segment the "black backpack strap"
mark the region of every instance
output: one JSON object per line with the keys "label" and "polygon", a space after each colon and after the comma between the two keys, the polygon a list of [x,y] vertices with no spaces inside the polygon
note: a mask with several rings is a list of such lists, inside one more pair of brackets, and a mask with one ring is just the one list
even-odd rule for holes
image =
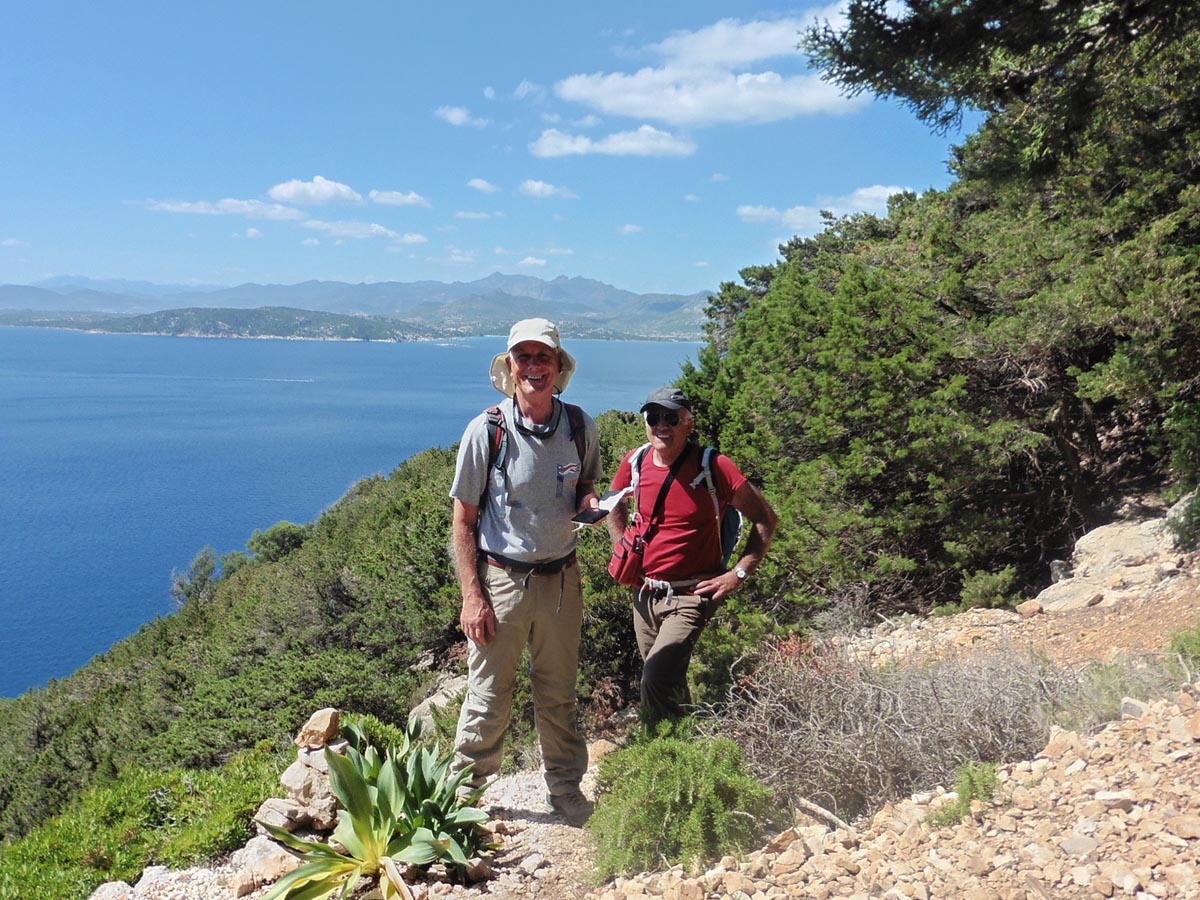
{"label": "black backpack strap", "polygon": [[664,510],[666,497],[687,455],[686,449],[671,466],[659,492],[653,509],[650,514],[643,537],[644,542],[649,543],[658,529],[658,522]]}
{"label": "black backpack strap", "polygon": [[575,444],[581,464],[584,462],[586,454],[586,427],[584,421],[584,415],[581,407],[573,404],[563,403],[567,415],[571,438]]}
{"label": "black backpack strap", "polygon": [[508,444],[508,437],[503,413],[499,405],[490,407],[486,410],[488,442],[488,467],[494,466],[499,469],[503,469],[506,460]]}

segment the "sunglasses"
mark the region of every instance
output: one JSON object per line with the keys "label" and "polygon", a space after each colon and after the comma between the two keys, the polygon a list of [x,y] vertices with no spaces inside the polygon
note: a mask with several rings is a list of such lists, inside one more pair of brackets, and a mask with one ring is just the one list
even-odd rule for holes
{"label": "sunglasses", "polygon": [[644,413],[644,418],[647,425],[651,427],[656,427],[661,420],[665,425],[671,427],[679,426],[680,418],[679,411],[666,411],[661,413],[653,410],[649,410]]}

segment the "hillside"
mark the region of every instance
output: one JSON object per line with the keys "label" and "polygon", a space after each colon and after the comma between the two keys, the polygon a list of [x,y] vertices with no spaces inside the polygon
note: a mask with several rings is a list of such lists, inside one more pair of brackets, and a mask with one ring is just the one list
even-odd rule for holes
{"label": "hillside", "polygon": [[[643,896],[792,898],[845,895],[908,897],[1091,898],[1134,883],[1158,897],[1193,897],[1200,891],[1200,795],[1189,788],[1200,781],[1200,676],[1190,690],[1154,703],[1126,702],[1124,718],[1091,734],[1057,730],[1035,760],[1010,760],[1000,771],[1003,799],[956,826],[936,826],[927,821],[930,812],[953,800],[953,791],[932,786],[911,798],[899,800],[845,832],[801,813],[799,826],[777,835],[759,851],[724,860],[701,877],[678,869],[641,875],[599,887],[592,882],[593,848],[589,834],[565,826],[548,814],[540,774],[526,771],[500,779],[484,798],[507,838],[488,882],[472,887],[438,886],[443,898],[510,900],[535,893],[544,900],[633,900]],[[1059,663],[1081,668],[1166,651],[1172,634],[1200,622],[1200,554],[1180,554],[1164,543],[1160,560],[1124,560],[1155,567],[1170,559],[1169,574],[1125,595],[1118,590],[1105,603],[1022,616],[1010,610],[977,610],[958,616],[883,625],[860,633],[841,647],[845,655],[908,664],[928,655],[1044,652]],[[248,856],[237,854],[231,862],[184,872],[158,872],[137,890],[136,900],[225,900],[234,885],[255,883]],[[604,741],[593,742],[594,755],[603,751]],[[264,885],[244,896],[262,896]],[[1079,569],[1096,562],[1077,559]],[[122,900],[116,891],[105,900]]]}
{"label": "hillside", "polygon": [[27,313],[19,311],[0,311],[0,323],[23,327],[46,327],[120,334],[149,334],[194,337],[232,338],[273,338],[303,340],[399,341],[426,339],[444,334],[434,330],[379,317],[351,316],[280,307],[264,307],[257,309],[188,308],[118,316],[96,313]]}
{"label": "hillside", "polygon": [[35,285],[0,285],[0,324],[91,329],[104,331],[232,337],[274,337],[316,339],[397,340],[503,333],[514,319],[535,316],[551,317],[566,333],[587,338],[699,339],[708,293],[689,295],[632,293],[591,279],[561,277],[548,281],[529,276],[494,275],[472,282],[386,282],[353,284],[313,281],[290,285],[246,284],[229,288],[190,289],[135,282],[58,278]]}

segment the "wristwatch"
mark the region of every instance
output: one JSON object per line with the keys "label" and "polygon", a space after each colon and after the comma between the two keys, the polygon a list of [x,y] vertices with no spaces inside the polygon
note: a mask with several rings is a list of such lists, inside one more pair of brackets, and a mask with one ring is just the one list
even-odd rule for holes
{"label": "wristwatch", "polygon": [[739,566],[734,571],[734,573],[739,580],[739,581],[743,581],[748,577],[748,572],[743,568]]}

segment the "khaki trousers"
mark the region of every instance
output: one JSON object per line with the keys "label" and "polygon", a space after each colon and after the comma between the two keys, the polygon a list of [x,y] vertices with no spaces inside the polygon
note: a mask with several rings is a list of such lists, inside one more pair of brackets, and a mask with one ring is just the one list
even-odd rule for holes
{"label": "khaki trousers", "polygon": [[577,790],[587,766],[587,747],[576,726],[576,684],[583,609],[579,563],[573,562],[558,573],[544,575],[517,573],[481,562],[479,568],[481,583],[498,619],[497,633],[485,648],[470,642],[468,687],[458,724],[453,771],[460,771],[469,764],[474,765],[471,787],[479,787],[500,770],[504,735],[510,723],[515,681],[523,650],[528,647],[530,658],[530,677],[545,780],[550,793],[557,795]]}
{"label": "khaki trousers", "polygon": [[714,610],[713,600],[705,596],[690,594],[674,594],[642,588],[635,596],[633,617],[635,635],[644,664],[641,682],[641,714],[644,721],[650,724],[669,718],[680,718],[690,702],[687,674],[693,649]]}

